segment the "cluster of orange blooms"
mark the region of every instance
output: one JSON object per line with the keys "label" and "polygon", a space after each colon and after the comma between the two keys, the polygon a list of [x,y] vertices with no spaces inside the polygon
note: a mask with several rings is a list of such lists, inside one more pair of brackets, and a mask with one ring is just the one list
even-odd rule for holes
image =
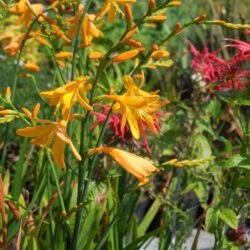
{"label": "cluster of orange blooms", "polygon": [[[137,56],[146,50],[140,41],[135,40],[133,36],[139,31],[139,25],[134,22],[131,6],[137,0],[106,0],[100,10],[95,14],[88,13],[83,5],[74,1],[54,1],[46,7],[39,3],[31,3],[27,0],[20,0],[8,8],[9,12],[18,16],[16,25],[24,28],[25,32],[14,37],[7,35],[0,38],[6,52],[14,56],[21,50],[27,40],[32,39],[53,51],[53,41],[58,41],[62,44],[60,51],[54,52],[54,58],[60,69],[65,66],[65,58],[73,58],[73,53],[67,48],[72,48],[74,41],[78,35],[81,41],[78,45],[77,49],[89,48],[88,58],[99,61],[99,66],[104,64],[108,65],[134,59],[136,67],[141,63]],[[64,159],[64,148],[67,143],[78,161],[82,161],[82,157],[78,152],[67,133],[67,124],[78,116],[72,113],[72,107],[78,103],[89,113],[93,108],[93,100],[87,98],[88,93],[93,92],[95,87],[95,80],[87,76],[78,76],[76,78],[53,90],[39,93],[43,97],[50,100],[50,105],[55,107],[55,112],[57,116],[57,121],[44,120],[37,117],[40,105],[36,105],[33,113],[23,107],[23,116],[30,119],[33,125],[16,131],[18,135],[32,138],[31,143],[40,146],[51,148],[54,161],[59,166],[63,168],[65,164]],[[158,134],[154,124],[155,112],[165,105],[168,101],[161,101],[157,91],[153,92],[146,92],[141,89],[144,79],[144,72],[138,66],[139,72],[134,77],[142,80],[138,87],[131,75],[124,76],[124,86],[125,92],[121,94],[111,93],[99,96],[99,100],[107,99],[113,101],[112,112],[121,114],[121,128],[128,124],[133,138],[139,140],[141,133],[140,124],[144,123],[153,134]],[[148,175],[159,170],[150,161],[125,151],[119,149],[100,146],[89,150],[89,154],[98,153],[107,153],[125,169],[139,179],[141,185],[148,183]],[[110,23],[114,22],[117,14],[125,17],[127,28],[124,34],[113,48],[118,48],[105,54],[92,49],[94,40],[104,37],[102,30],[106,14]],[[143,67],[153,69],[159,66],[164,66],[162,59],[169,57],[169,52],[153,44],[149,55]],[[160,22],[165,21],[167,17],[162,13],[161,9],[156,9],[155,0],[150,0],[148,11],[142,18],[142,23],[154,28],[154,22]],[[39,72],[41,68],[32,62],[28,62],[22,66],[31,71]],[[56,16],[58,12],[66,13],[68,17],[63,21],[59,18],[54,19],[49,16],[50,11]],[[164,8],[182,5],[182,1],[168,1]],[[0,115],[14,114],[20,117],[20,113],[12,110],[1,110]],[[133,48],[118,53],[123,46]],[[11,103],[10,93],[8,99]],[[174,28],[178,31],[178,25]],[[43,124],[37,127],[37,123]]]}

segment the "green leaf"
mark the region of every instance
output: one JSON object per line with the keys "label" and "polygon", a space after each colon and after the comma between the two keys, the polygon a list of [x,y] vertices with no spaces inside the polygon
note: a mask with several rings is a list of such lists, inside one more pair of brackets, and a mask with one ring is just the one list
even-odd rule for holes
{"label": "green leaf", "polygon": [[202,159],[210,157],[212,154],[211,148],[208,141],[206,137],[202,135],[197,135],[199,136],[195,136],[195,144],[197,145],[198,149],[197,154],[197,158]]}
{"label": "green leaf", "polygon": [[217,227],[218,221],[218,213],[219,211],[217,207],[212,207],[208,209],[206,214],[205,225],[207,231],[211,232]]}
{"label": "green leaf", "polygon": [[144,234],[151,223],[159,209],[161,205],[161,201],[158,199],[156,199],[153,203],[145,216],[143,220],[138,227],[138,236],[142,236]]}
{"label": "green leaf", "polygon": [[240,162],[244,159],[241,155],[237,154],[232,156],[224,162],[223,167],[225,169],[227,169],[238,166]]}
{"label": "green leaf", "polygon": [[236,101],[235,100],[235,104],[241,106],[250,106],[250,100],[248,99],[240,99]]}
{"label": "green leaf", "polygon": [[228,208],[223,208],[225,209],[220,210],[218,214],[218,217],[224,221],[228,226],[234,229],[237,229],[238,225],[238,221],[237,216],[233,210]]}

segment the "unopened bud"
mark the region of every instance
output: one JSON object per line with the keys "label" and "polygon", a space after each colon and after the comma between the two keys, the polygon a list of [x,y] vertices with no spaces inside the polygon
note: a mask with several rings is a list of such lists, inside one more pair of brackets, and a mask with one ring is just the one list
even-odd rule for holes
{"label": "unopened bud", "polygon": [[33,116],[32,115],[32,114],[27,108],[23,107],[22,108],[23,113],[29,117]]}
{"label": "unopened bud", "polygon": [[159,48],[157,44],[153,44],[151,47],[152,50],[155,51],[159,50]]}
{"label": "unopened bud", "polygon": [[33,117],[37,117],[38,113],[40,109],[40,103],[37,103],[33,110],[32,115]]}
{"label": "unopened bud", "polygon": [[149,3],[149,10],[151,10],[152,11],[155,7],[155,0],[150,0]]}
{"label": "unopened bud", "polygon": [[194,22],[200,22],[205,20],[206,19],[206,15],[204,15],[206,14],[199,16],[194,19]]}
{"label": "unopened bud", "polygon": [[10,101],[11,95],[11,88],[8,86],[7,86],[5,94],[6,99],[9,101]]}
{"label": "unopened bud", "polygon": [[181,28],[181,23],[179,22],[177,22],[174,29],[174,33],[177,33]]}
{"label": "unopened bud", "polygon": [[131,8],[129,4],[125,4],[124,7],[125,11],[125,15],[127,22],[127,23],[131,24],[133,19],[133,16]]}

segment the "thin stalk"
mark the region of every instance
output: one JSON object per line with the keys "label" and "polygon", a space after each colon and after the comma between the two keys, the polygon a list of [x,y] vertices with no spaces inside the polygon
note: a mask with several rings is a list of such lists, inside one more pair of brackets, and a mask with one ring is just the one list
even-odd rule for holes
{"label": "thin stalk", "polygon": [[56,185],[59,197],[61,207],[64,213],[65,212],[66,212],[65,206],[64,203],[62,196],[61,189],[59,184],[57,175],[56,173],[54,164],[52,160],[49,152],[48,151],[47,149],[46,151],[46,155],[50,165],[52,169],[52,171]]}

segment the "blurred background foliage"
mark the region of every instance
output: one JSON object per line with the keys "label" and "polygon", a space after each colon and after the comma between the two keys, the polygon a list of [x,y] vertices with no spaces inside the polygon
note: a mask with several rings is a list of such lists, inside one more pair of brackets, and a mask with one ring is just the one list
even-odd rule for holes
{"label": "blurred background foliage", "polygon": [[[193,227],[198,226],[203,214],[212,206],[213,210],[209,211],[205,224],[207,230],[215,234],[218,250],[222,245],[233,248],[235,244],[226,238],[220,238],[221,232],[225,234],[229,227],[236,228],[238,224],[236,214],[240,213],[239,224],[244,224],[249,217],[249,211],[245,206],[249,199],[249,158],[245,158],[239,155],[244,140],[240,126],[239,116],[247,125],[249,118],[249,107],[240,107],[237,111],[240,115],[236,116],[228,102],[218,96],[202,92],[196,82],[192,78],[193,71],[190,66],[190,55],[187,41],[191,41],[197,48],[202,49],[206,44],[211,51],[222,48],[225,44],[224,38],[233,38],[246,41],[246,35],[240,31],[227,29],[217,26],[194,25],[169,41],[166,46],[174,63],[171,67],[145,71],[146,79],[143,89],[150,90],[160,89],[163,97],[171,101],[166,110],[174,114],[166,118],[162,124],[161,135],[157,138],[148,136],[152,152],[151,159],[157,159],[161,164],[173,158],[182,159],[205,159],[216,156],[216,160],[201,165],[192,170],[184,168],[179,169],[169,166],[164,173],[157,176],[149,189],[135,192],[124,195],[126,187],[125,183],[128,177],[124,172],[113,170],[104,172],[101,180],[97,175],[92,179],[99,185],[94,185],[89,195],[89,200],[95,200],[98,194],[103,188],[102,180],[109,179],[118,175],[123,175],[116,187],[112,187],[112,183],[105,181],[106,187],[106,194],[105,204],[99,205],[91,203],[84,213],[84,221],[81,235],[89,235],[89,239],[82,236],[78,242],[80,249],[108,249],[111,245],[119,249],[124,243],[124,238],[129,243],[126,249],[135,249],[152,236],[158,235],[161,240],[159,249],[165,250],[168,245],[179,250]],[[206,14],[208,20],[219,19],[234,23],[250,23],[250,9],[249,0],[185,0],[181,8],[172,8],[166,11],[167,22],[157,24],[156,29],[144,26],[135,37],[142,42],[144,47],[149,48],[172,30],[177,22],[184,24],[202,14]],[[43,109],[43,118],[50,118],[52,112],[47,103],[39,97],[38,90],[44,91],[56,87],[53,64],[46,51],[40,45],[27,43],[22,64],[31,57],[42,68],[40,73],[33,73],[35,82],[29,77],[19,78],[18,82],[17,97],[15,103],[18,108],[24,107],[33,107],[37,102],[41,102]],[[102,30],[105,34],[104,39],[94,41],[95,50],[106,52],[110,45],[121,35],[121,30],[126,28],[120,16],[113,25],[104,23]],[[107,90],[113,87],[118,88],[122,86],[122,79],[133,67],[133,63],[128,63],[120,67],[114,64],[108,73],[103,75],[100,81]],[[13,72],[16,60],[0,49],[1,94],[7,86],[13,82]],[[19,152],[20,143],[29,147],[21,138],[16,137],[14,132],[16,128],[20,127],[22,123],[16,122],[9,125],[11,129],[10,137],[11,145],[8,152],[15,155],[14,148]],[[27,190],[34,188],[30,175],[34,175],[31,162],[25,162],[28,166],[27,172],[22,173],[22,182]],[[15,32],[13,21],[9,22],[7,13],[3,12],[1,16],[1,26],[6,28],[0,30],[0,36],[11,30]],[[147,8],[147,1],[139,1],[133,8],[135,19],[140,17]],[[15,168],[20,163],[18,159],[12,158],[13,165],[7,163],[13,176]],[[87,60],[90,76],[95,73],[95,62]],[[68,206],[72,207],[75,203],[76,195],[73,190]],[[227,59],[230,55],[230,50],[223,50],[220,55]],[[48,242],[40,238],[42,249],[48,249]],[[147,155],[142,145],[136,149],[143,155]],[[240,170],[233,170],[243,160],[248,161],[240,166]],[[119,212],[111,211],[112,206],[119,207]],[[2,138],[5,131],[2,124],[0,129]],[[97,10],[100,6],[100,1],[95,1]],[[225,218],[229,213],[231,217],[231,222]],[[46,226],[40,234],[45,235]],[[56,221],[50,221],[55,228]],[[28,73],[22,68],[20,73]],[[107,133],[106,142],[110,139]],[[86,57],[85,51],[81,56]],[[98,226],[102,221],[102,228]],[[67,67],[64,71],[67,76]]]}

